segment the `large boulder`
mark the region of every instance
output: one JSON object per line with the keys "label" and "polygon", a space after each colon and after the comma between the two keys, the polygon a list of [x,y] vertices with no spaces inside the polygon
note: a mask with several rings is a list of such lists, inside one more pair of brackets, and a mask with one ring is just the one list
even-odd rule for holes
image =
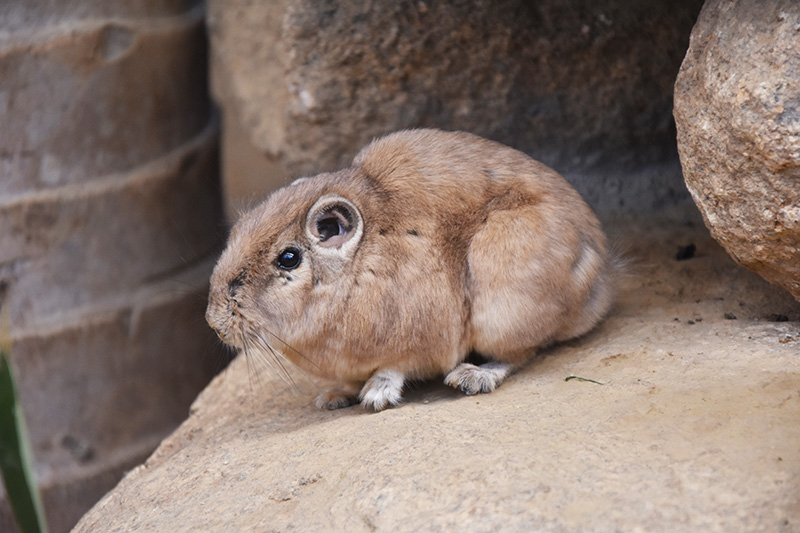
{"label": "large boulder", "polygon": [[[787,295],[732,262],[698,222],[694,229],[685,225],[688,216],[624,225],[632,251],[648,266],[634,271],[613,315],[590,336],[549,349],[490,394],[467,397],[437,381],[412,385],[400,407],[370,414],[359,407],[324,412],[311,405],[319,390],[293,367],[295,390],[257,362],[240,357],[199,396],[187,421],[80,520],[75,533],[123,531],[394,531],[693,532],[770,531],[786,533],[800,530],[797,488],[800,477],[800,409],[797,365],[799,305]],[[686,239],[697,244],[698,255],[690,261],[675,261],[673,248]],[[777,323],[761,319],[776,312],[791,320]],[[603,384],[567,379],[571,374]]]}
{"label": "large boulder", "polygon": [[675,117],[677,125],[679,150],[686,183],[712,234],[735,260],[800,299],[800,82],[800,3],[793,0],[777,0],[769,2],[708,0],[692,33],[690,45],[675,86]]}

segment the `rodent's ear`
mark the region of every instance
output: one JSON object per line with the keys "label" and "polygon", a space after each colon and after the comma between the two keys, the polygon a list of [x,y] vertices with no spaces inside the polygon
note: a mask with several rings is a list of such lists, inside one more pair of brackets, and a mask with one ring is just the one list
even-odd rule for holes
{"label": "rodent's ear", "polygon": [[347,250],[352,248],[360,239],[363,232],[363,222],[359,210],[349,200],[337,195],[326,195],[319,199],[309,210],[306,221],[306,231],[312,242],[324,248]]}

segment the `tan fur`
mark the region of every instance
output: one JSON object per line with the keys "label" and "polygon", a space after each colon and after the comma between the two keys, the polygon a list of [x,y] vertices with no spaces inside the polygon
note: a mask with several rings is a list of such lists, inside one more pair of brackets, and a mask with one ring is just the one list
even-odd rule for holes
{"label": "tan fur", "polygon": [[[238,221],[212,276],[207,320],[225,342],[241,348],[258,336],[306,372],[341,381],[347,395],[366,382],[361,398],[386,397],[371,404],[376,410],[397,402],[403,378],[425,378],[453,371],[472,349],[494,361],[518,366],[544,345],[581,335],[593,327],[608,311],[614,294],[604,234],[597,219],[575,190],[557,173],[520,152],[466,133],[431,130],[401,131],[370,143],[357,155],[351,168],[299,180],[275,193]],[[344,199],[360,213],[359,233],[341,246],[329,246],[315,238],[309,210],[325,196]],[[276,257],[290,245],[302,252],[301,265],[288,272],[277,267]],[[464,390],[469,393],[491,390],[508,372],[489,367],[496,381]],[[330,393],[317,403],[328,408],[346,405],[341,397]],[[453,384],[476,371],[465,367],[467,371],[447,380]],[[384,394],[366,389],[378,380]],[[233,293],[230,283],[238,278],[241,282]]]}

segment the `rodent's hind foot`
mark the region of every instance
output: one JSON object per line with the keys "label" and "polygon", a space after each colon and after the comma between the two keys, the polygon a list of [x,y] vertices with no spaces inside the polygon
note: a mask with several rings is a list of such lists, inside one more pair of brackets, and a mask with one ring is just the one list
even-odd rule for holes
{"label": "rodent's hind foot", "polygon": [[358,399],[356,395],[355,391],[342,388],[332,388],[326,390],[315,398],[315,404],[318,408],[323,409],[332,410],[349,407],[358,403]]}
{"label": "rodent's hind foot", "polygon": [[359,399],[365,408],[370,408],[375,411],[380,411],[390,406],[396,406],[402,401],[402,390],[404,382],[404,375],[398,371],[392,370],[379,370],[372,375],[367,381],[361,390],[359,395]]}
{"label": "rodent's hind foot", "polygon": [[512,364],[493,361],[479,366],[468,363],[461,363],[445,377],[444,383],[450,386],[461,390],[468,395],[472,395],[491,392],[504,381],[514,368]]}

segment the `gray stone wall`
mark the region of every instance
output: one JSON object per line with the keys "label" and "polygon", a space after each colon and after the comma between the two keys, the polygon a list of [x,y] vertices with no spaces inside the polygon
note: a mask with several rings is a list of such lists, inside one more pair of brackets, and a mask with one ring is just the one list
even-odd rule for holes
{"label": "gray stone wall", "polygon": [[[65,531],[132,466],[140,462],[187,413],[190,402],[220,364],[214,339],[202,319],[207,279],[222,237],[218,178],[218,127],[209,104],[203,5],[185,0],[141,0],[137,2],[13,0],[0,5],[0,258],[0,284],[4,285],[13,343],[12,360],[32,442],[38,476],[51,531]],[[8,505],[0,500],[0,531],[12,531]]]}
{"label": "gray stone wall", "polygon": [[229,214],[291,178],[346,166],[356,151],[372,138],[398,129],[422,126],[467,130],[519,148],[559,170],[601,211],[650,210],[686,197],[677,161],[672,118],[672,86],[702,1],[542,0],[536,2],[467,0],[379,2],[209,0],[208,9],[213,91],[224,115],[223,174],[229,198]]}

